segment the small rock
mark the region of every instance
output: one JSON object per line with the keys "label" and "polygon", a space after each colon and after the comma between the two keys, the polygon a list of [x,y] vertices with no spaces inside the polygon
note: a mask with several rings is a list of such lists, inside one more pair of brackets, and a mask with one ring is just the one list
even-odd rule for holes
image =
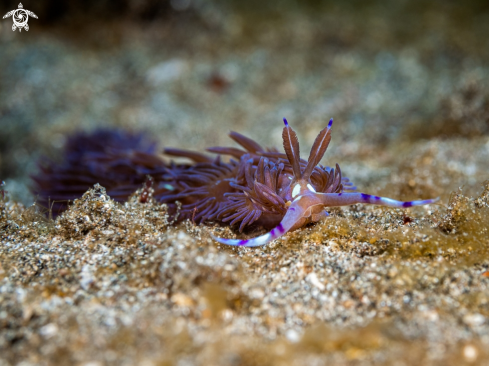
{"label": "small rock", "polygon": [[149,82],[156,86],[156,85],[170,82],[179,79],[188,67],[186,61],[179,59],[173,59],[161,63],[150,69],[147,73],[146,77]]}
{"label": "small rock", "polygon": [[485,318],[483,315],[477,313],[473,314],[468,314],[463,317],[463,322],[470,326],[477,326],[481,325],[485,322]]}
{"label": "small rock", "polygon": [[58,328],[56,324],[52,323],[50,323],[40,328],[39,332],[42,336],[46,338],[50,338],[54,336],[58,333]]}
{"label": "small rock", "polygon": [[321,283],[318,278],[315,272],[311,272],[311,273],[307,275],[306,280],[310,283],[316,287],[320,290],[323,291],[325,288],[324,284]]}
{"label": "small rock", "polygon": [[469,362],[473,362],[477,359],[478,355],[478,351],[476,347],[472,345],[468,344],[463,349],[463,354],[465,359]]}
{"label": "small rock", "polygon": [[182,293],[176,293],[171,297],[172,303],[173,301],[176,305],[185,307],[189,307],[193,305],[193,299],[188,296]]}
{"label": "small rock", "polygon": [[298,332],[292,329],[289,329],[286,333],[285,335],[288,340],[293,343],[296,343],[300,341],[300,336]]}

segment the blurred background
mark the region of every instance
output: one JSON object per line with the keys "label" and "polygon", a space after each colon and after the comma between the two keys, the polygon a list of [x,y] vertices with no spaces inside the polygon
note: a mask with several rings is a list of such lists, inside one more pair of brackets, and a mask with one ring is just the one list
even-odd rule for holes
{"label": "blurred background", "polygon": [[[12,17],[0,20],[0,180],[4,180],[13,199],[29,204],[36,199],[29,194],[29,175],[37,173],[37,162],[44,157],[57,159],[68,135],[73,132],[111,126],[149,133],[161,146],[174,146],[199,150],[216,145],[233,146],[226,134],[232,130],[245,134],[266,146],[281,146],[282,117],[286,117],[299,134],[303,155],[307,155],[316,135],[332,116],[335,120],[332,144],[323,162],[329,165],[339,162],[358,185],[388,192],[394,173],[399,184],[394,194],[406,196],[448,193],[459,185],[477,186],[488,177],[489,143],[489,1],[380,1],[370,0],[334,1],[182,0],[160,1],[152,0],[94,1],[26,0],[22,6],[38,15],[38,19],[29,18],[29,31],[12,32]],[[1,15],[18,7],[17,0],[0,3]],[[434,182],[426,183],[441,167],[448,167],[447,173]],[[409,173],[418,176],[419,163],[429,170],[418,180],[409,180]]]}

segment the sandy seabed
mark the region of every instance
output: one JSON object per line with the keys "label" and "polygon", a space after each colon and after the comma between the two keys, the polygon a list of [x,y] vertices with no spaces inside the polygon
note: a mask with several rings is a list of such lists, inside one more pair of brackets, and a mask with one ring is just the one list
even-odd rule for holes
{"label": "sandy seabed", "polygon": [[[188,18],[174,15],[162,24],[105,23],[98,33],[46,26],[36,30],[34,20],[28,33],[13,33],[8,26],[0,29],[0,171],[6,183],[0,195],[0,365],[150,365],[489,365],[489,114],[487,13],[448,7],[445,13],[428,6],[404,12],[402,8],[379,6],[357,12],[334,7],[314,17],[294,8],[280,17],[249,21],[250,14],[214,5],[197,9]],[[264,146],[281,146],[281,117],[287,117],[299,136],[304,155],[331,116],[335,118],[332,143],[323,161],[327,166],[339,162],[344,173],[364,192],[405,200],[442,197],[436,205],[399,209],[362,205],[330,209],[330,216],[322,222],[302,228],[260,248],[232,248],[217,244],[210,236],[251,238],[265,231],[239,234],[232,228],[215,224],[195,225],[189,221],[174,225],[164,206],[153,201],[141,204],[136,193],[126,204],[113,202],[101,186],[87,187],[87,192],[54,221],[29,193],[29,175],[35,173],[41,155],[55,159],[70,132],[106,126],[149,132],[161,145],[197,149],[230,143],[226,135],[232,129],[255,139]]]}

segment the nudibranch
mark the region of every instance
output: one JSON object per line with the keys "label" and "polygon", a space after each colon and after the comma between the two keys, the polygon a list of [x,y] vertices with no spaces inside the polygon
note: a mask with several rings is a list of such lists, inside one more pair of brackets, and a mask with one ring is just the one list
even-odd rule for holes
{"label": "nudibranch", "polygon": [[[114,200],[122,202],[137,190],[142,188],[139,201],[145,203],[151,195],[154,200],[167,205],[169,214],[173,216],[175,222],[190,219],[195,223],[219,222],[233,226],[239,224],[239,232],[251,225],[273,228],[269,233],[249,240],[226,239],[214,237],[218,242],[229,245],[253,247],[264,245],[275,239],[308,223],[317,221],[327,216],[326,207],[363,203],[397,207],[408,207],[434,203],[438,199],[430,199],[404,202],[357,192],[351,181],[343,175],[337,163],[335,169],[319,164],[331,140],[332,119],[316,138],[307,161],[300,158],[298,136],[284,118],[285,125],[282,134],[285,153],[281,153],[274,149],[266,149],[254,141],[236,132],[231,132],[229,136],[243,148],[225,147],[211,147],[206,150],[218,156],[214,158],[198,152],[171,148],[163,150],[166,155],[190,159],[194,163],[182,163],[168,162],[158,154],[155,143],[147,140],[142,135],[116,130],[101,130],[90,133],[76,134],[68,139],[60,162],[43,160],[40,165],[40,174],[33,176],[34,184],[33,191],[40,203],[52,208],[53,216],[67,208],[66,202],[79,197],[94,184],[99,183]],[[221,155],[231,156],[228,162],[221,160]]]}

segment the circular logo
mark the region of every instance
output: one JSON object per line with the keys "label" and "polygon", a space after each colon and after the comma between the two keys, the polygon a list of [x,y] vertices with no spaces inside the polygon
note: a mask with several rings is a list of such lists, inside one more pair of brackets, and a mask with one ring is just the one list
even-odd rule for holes
{"label": "circular logo", "polygon": [[22,9],[18,9],[14,11],[13,16],[13,22],[17,27],[21,28],[27,25],[28,19],[28,14],[26,10]]}

